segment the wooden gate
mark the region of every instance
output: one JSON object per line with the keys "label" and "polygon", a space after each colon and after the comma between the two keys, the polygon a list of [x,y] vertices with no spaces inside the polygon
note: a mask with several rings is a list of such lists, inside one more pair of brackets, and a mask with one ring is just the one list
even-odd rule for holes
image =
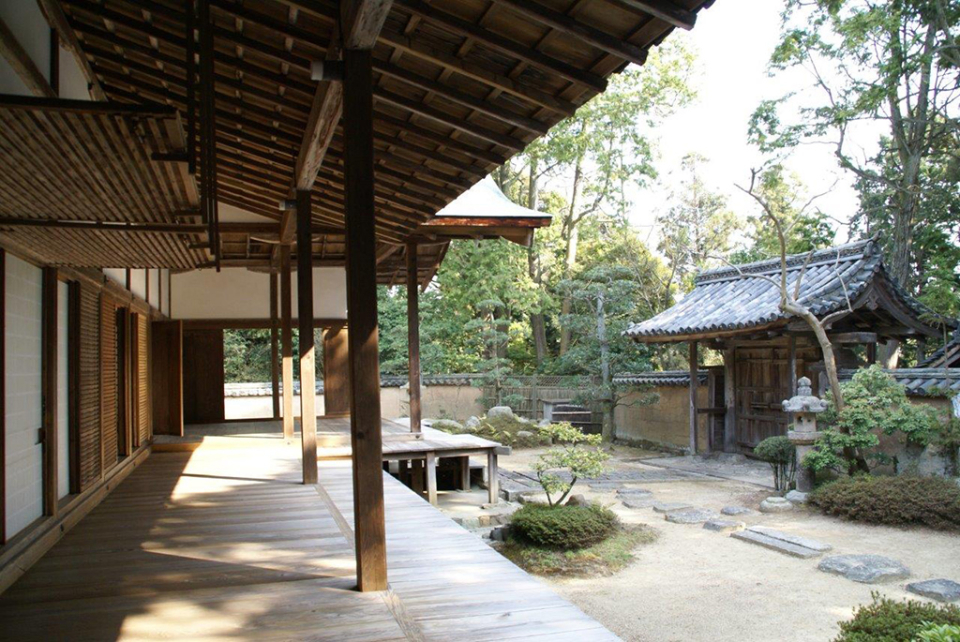
{"label": "wooden gate", "polygon": [[736,377],[737,441],[740,446],[751,449],[767,437],[786,434],[788,417],[781,409],[782,401],[790,396],[789,350],[787,346],[769,347],[736,347]]}

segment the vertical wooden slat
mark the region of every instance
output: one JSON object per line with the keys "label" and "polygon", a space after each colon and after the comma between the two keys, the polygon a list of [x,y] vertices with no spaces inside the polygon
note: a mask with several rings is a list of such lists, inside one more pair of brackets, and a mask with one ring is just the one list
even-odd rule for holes
{"label": "vertical wooden slat", "polygon": [[80,460],[79,471],[80,491],[86,490],[100,478],[102,469],[101,455],[100,384],[100,303],[98,291],[91,286],[80,285],[79,308],[80,315],[79,332],[79,350],[80,354],[78,379],[79,401],[79,450]]}
{"label": "vertical wooden slat", "polygon": [[689,396],[689,444],[691,454],[697,454],[697,433],[698,415],[697,408],[698,374],[698,343],[695,341],[689,341],[689,367],[690,373]]}
{"label": "vertical wooden slat", "polygon": [[68,365],[69,422],[70,494],[80,493],[80,391],[79,387],[80,375],[80,285],[76,282],[69,282],[68,287],[68,299],[69,303],[68,320],[68,348],[69,352]]}
{"label": "vertical wooden slat", "polygon": [[421,432],[421,375],[420,352],[418,254],[416,242],[407,243],[406,267],[407,271],[407,313],[408,335],[408,348],[410,415],[410,431],[417,433]]}
{"label": "vertical wooden slat", "polygon": [[44,515],[55,517],[57,513],[58,497],[58,346],[58,274],[56,268],[47,267],[43,269],[42,304],[43,315],[42,342],[42,416],[44,437],[43,442],[43,507]]}
{"label": "vertical wooden slat", "polygon": [[314,331],[312,249],[312,208],[310,191],[298,190],[296,194],[297,222],[296,230],[297,240],[297,256],[298,312],[301,406],[301,437],[303,460],[303,484],[316,483],[318,469],[316,435],[316,376]]}
{"label": "vertical wooden slat", "polygon": [[274,271],[270,272],[270,308],[271,346],[270,350],[271,358],[272,407],[274,420],[280,419],[279,366],[279,331],[278,308],[278,274]]}
{"label": "vertical wooden slat", "polygon": [[351,410],[351,432],[358,589],[362,591],[384,590],[387,586],[387,572],[383,489],[379,359],[378,344],[374,183],[372,84],[371,51],[349,50],[345,50],[343,129],[345,142],[344,163],[346,214],[347,276]]}
{"label": "vertical wooden slat", "polygon": [[281,334],[282,371],[283,431],[285,439],[292,439],[294,435],[293,388],[292,322],[291,261],[289,245],[283,245],[280,249]]}
{"label": "vertical wooden slat", "polygon": [[136,356],[137,369],[135,375],[137,379],[137,402],[138,414],[137,431],[139,446],[145,443],[152,437],[152,425],[151,400],[152,388],[149,375],[150,369],[150,330],[146,315],[136,314],[137,331]]}
{"label": "vertical wooden slat", "polygon": [[116,464],[118,459],[118,435],[117,338],[116,307],[110,296],[101,295],[100,331],[100,349],[101,405],[100,413],[101,423],[101,460],[102,472],[106,472]]}

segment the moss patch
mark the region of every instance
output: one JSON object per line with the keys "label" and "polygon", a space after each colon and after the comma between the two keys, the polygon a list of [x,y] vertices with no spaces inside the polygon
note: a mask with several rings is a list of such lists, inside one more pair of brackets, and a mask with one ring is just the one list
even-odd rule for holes
{"label": "moss patch", "polygon": [[[485,417],[480,419],[480,425],[474,430],[464,428],[458,429],[450,422],[434,422],[433,427],[442,431],[454,434],[471,434],[512,447],[533,447],[550,442],[539,434],[538,426],[515,418],[501,417],[489,418]],[[522,431],[532,435],[519,435]]]}
{"label": "moss patch", "polygon": [[600,576],[610,576],[628,565],[635,559],[634,550],[639,546],[651,543],[657,539],[657,533],[648,527],[640,526],[622,526],[608,539],[592,546],[571,551],[565,551],[533,545],[515,538],[511,538],[499,547],[501,553],[526,571],[540,575],[577,577]]}

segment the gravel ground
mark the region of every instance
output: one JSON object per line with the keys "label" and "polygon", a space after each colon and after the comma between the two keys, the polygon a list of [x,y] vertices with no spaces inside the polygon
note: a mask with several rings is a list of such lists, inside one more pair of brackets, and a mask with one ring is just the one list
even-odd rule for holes
{"label": "gravel ground", "polygon": [[[829,518],[804,509],[777,515],[754,514],[738,518],[750,525],[761,524],[832,544],[834,553],[864,553],[884,555],[901,561],[913,571],[910,580],[883,585],[863,585],[816,570],[818,560],[797,559],[691,525],[670,524],[650,508],[628,509],[616,501],[615,491],[596,492],[579,483],[574,491],[611,506],[626,522],[648,524],[661,534],[656,542],[639,548],[635,563],[612,577],[584,579],[547,579],[550,585],[625,640],[747,642],[831,640],[838,632],[837,621],[850,617],[855,606],[869,601],[873,589],[895,598],[913,597],[903,587],[908,582],[943,577],[960,581],[960,537],[923,529],[905,529],[860,525]],[[684,502],[716,511],[727,505],[743,505],[754,509],[769,492],[741,481],[708,478],[630,485],[649,489],[657,501]],[[638,452],[620,448],[610,467],[615,470],[652,468],[637,461]],[[500,460],[503,468],[527,470],[539,451],[525,450]],[[713,474],[724,472],[712,467]]]}

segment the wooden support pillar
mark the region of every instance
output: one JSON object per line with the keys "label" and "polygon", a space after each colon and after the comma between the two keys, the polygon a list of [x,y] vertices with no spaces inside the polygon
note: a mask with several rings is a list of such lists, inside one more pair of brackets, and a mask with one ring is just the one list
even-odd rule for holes
{"label": "wooden support pillar", "polygon": [[324,415],[328,417],[349,417],[350,406],[348,348],[348,329],[343,326],[333,326],[325,330],[323,336],[324,357],[323,361],[324,375],[324,398],[325,408]]}
{"label": "wooden support pillar", "polygon": [[735,452],[737,448],[736,443],[736,391],[735,380],[736,372],[734,347],[723,350],[724,374],[724,401],[725,405],[723,446],[724,452]]}
{"label": "wooden support pillar", "polygon": [[871,343],[867,343],[865,347],[867,365],[872,365],[876,363],[876,359],[877,355],[876,351],[877,345],[875,341]]}
{"label": "wooden support pillar", "polygon": [[498,460],[498,456],[495,449],[490,449],[487,453],[488,485],[488,503],[495,504],[499,502],[499,483]]}
{"label": "wooden support pillar", "polygon": [[291,283],[291,265],[290,248],[287,244],[280,247],[281,338],[282,370],[282,405],[283,433],[285,439],[292,439],[294,435],[294,423],[293,400],[294,393],[293,370],[292,341],[292,306]]}
{"label": "wooden support pillar", "polygon": [[274,271],[270,272],[270,312],[271,334],[271,366],[272,400],[273,420],[279,420],[281,416],[279,378],[279,330],[278,307],[278,274]]}
{"label": "wooden support pillar", "polygon": [[362,591],[384,590],[387,586],[387,570],[383,484],[381,469],[382,447],[378,342],[373,138],[372,59],[370,50],[347,49],[344,54],[344,106],[343,110],[346,252],[349,341],[348,351],[351,401],[351,433],[358,589]]}
{"label": "wooden support pillar", "polygon": [[428,451],[425,458],[426,478],[427,491],[428,501],[435,506],[438,504],[437,481],[437,477],[436,473],[437,465],[436,454],[432,451]]}
{"label": "wooden support pillar", "polygon": [[312,263],[312,212],[311,193],[307,190],[298,190],[296,194],[297,230],[297,262],[298,312],[301,406],[301,437],[303,460],[303,484],[315,484],[318,479],[316,405],[315,356]]}
{"label": "wooden support pillar", "polygon": [[422,416],[421,393],[420,342],[419,323],[419,300],[418,255],[416,242],[407,243],[406,267],[407,273],[407,307],[408,341],[410,428],[411,432],[420,433]]}
{"label": "wooden support pillar", "polygon": [[422,497],[425,488],[424,469],[424,459],[413,459],[411,462],[411,473],[410,486],[414,493]]}
{"label": "wooden support pillar", "polygon": [[796,395],[797,383],[797,363],[796,340],[796,336],[790,336],[789,340],[788,357],[789,381],[789,388],[791,397]]}
{"label": "wooden support pillar", "polygon": [[459,490],[464,491],[470,491],[471,487],[470,480],[470,456],[464,456],[459,458],[458,465],[459,463]]}
{"label": "wooden support pillar", "polygon": [[697,438],[698,414],[697,410],[698,374],[698,343],[695,341],[689,341],[689,369],[690,373],[689,394],[689,410],[690,414],[689,421],[689,447],[692,455],[697,453]]}
{"label": "wooden support pillar", "polygon": [[42,279],[42,405],[42,429],[43,433],[42,454],[43,458],[42,475],[43,511],[44,515],[55,517],[57,513],[58,501],[58,414],[58,277],[56,268],[43,268]]}

